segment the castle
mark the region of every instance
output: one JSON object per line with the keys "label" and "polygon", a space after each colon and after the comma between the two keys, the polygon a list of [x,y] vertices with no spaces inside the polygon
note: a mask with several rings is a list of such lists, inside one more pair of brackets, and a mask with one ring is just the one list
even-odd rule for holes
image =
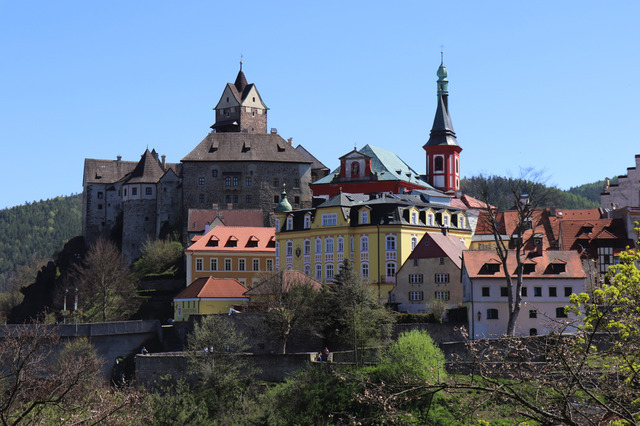
{"label": "castle", "polygon": [[187,221],[190,209],[258,209],[262,211],[264,226],[273,226],[273,211],[281,196],[282,185],[286,185],[289,198],[295,208],[311,207],[312,193],[309,186],[313,179],[324,176],[329,170],[301,146],[294,148],[291,139],[285,141],[274,128],[267,132],[267,108],[254,84],[248,84],[241,65],[235,83],[227,83],[215,108],[215,122],[211,127],[212,131],[178,163],[167,163],[165,157],[147,149],[138,161],[123,161],[119,155],[116,160],[85,159],[83,179],[83,209],[82,230],[88,245],[101,235],[121,242],[122,252],[129,263],[138,257],[146,240],[159,238],[174,232],[186,237]]}

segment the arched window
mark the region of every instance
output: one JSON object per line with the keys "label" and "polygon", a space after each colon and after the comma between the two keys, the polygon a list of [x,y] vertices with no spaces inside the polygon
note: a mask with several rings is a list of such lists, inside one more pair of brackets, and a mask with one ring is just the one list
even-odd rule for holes
{"label": "arched window", "polygon": [[392,278],[395,277],[396,271],[396,263],[394,262],[388,262],[386,265],[386,275],[388,278]]}
{"label": "arched window", "polygon": [[293,228],[293,219],[292,217],[288,217],[286,220],[286,229],[288,230],[292,230]]}
{"label": "arched window", "polygon": [[359,163],[357,162],[352,162],[351,165],[351,177],[352,177],[356,178],[360,176]]}
{"label": "arched window", "polygon": [[368,263],[362,263],[361,266],[361,275],[363,279],[367,280],[369,277],[369,267]]}
{"label": "arched window", "polygon": [[281,230],[279,229],[280,227],[280,223],[278,218],[276,218],[275,221],[275,227],[276,231],[277,231]]}
{"label": "arched window", "polygon": [[434,171],[443,171],[444,169],[444,160],[442,156],[436,156],[434,160]]}
{"label": "arched window", "polygon": [[344,251],[344,241],[343,237],[338,237],[337,240],[337,252],[339,253],[343,253]]}
{"label": "arched window", "polygon": [[304,254],[305,256],[309,256],[311,251],[311,244],[309,239],[305,239],[304,244]]}
{"label": "arched window", "polygon": [[322,279],[322,265],[318,263],[315,268],[315,279],[319,281],[323,280]]}
{"label": "arched window", "polygon": [[277,240],[275,243],[275,257],[278,258],[279,254],[279,243]]}
{"label": "arched window", "polygon": [[315,243],[315,253],[317,254],[321,254],[322,252],[322,242],[320,238],[316,238]]}
{"label": "arched window", "polygon": [[396,237],[393,235],[390,235],[386,236],[386,250],[389,251],[395,251],[396,249]]}
{"label": "arched window", "polygon": [[286,244],[286,256],[288,257],[292,257],[293,253],[293,242],[290,240],[288,240]]}
{"label": "arched window", "polygon": [[360,251],[363,253],[368,253],[369,245],[369,241],[367,236],[365,235],[361,237],[361,246]]}
{"label": "arched window", "polygon": [[334,266],[332,263],[328,263],[327,265],[326,263],[326,272],[325,276],[327,281],[329,281],[333,280],[334,276]]}
{"label": "arched window", "polygon": [[304,274],[308,276],[312,275],[311,274],[311,268],[309,264],[305,264],[304,267]]}
{"label": "arched window", "polygon": [[411,240],[411,248],[412,252],[414,250],[418,243],[418,239],[416,235],[412,235]]}
{"label": "arched window", "polygon": [[333,253],[334,251],[334,242],[333,238],[329,237],[328,236],[325,240],[325,253]]}
{"label": "arched window", "polygon": [[411,224],[415,224],[414,225],[418,223],[418,213],[414,211],[412,212],[411,213]]}

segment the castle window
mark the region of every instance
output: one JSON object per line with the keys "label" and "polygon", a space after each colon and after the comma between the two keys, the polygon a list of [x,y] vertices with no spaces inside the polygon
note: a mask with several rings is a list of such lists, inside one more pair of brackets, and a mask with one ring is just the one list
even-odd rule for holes
{"label": "castle window", "polygon": [[238,203],[238,195],[236,194],[237,195],[233,195],[233,203],[236,204]]}
{"label": "castle window", "polygon": [[429,226],[433,226],[434,224],[434,215],[432,214],[428,214],[427,217],[427,225]]}
{"label": "castle window", "polygon": [[300,198],[299,196],[295,196],[294,199],[294,204],[299,204],[300,202]]}
{"label": "castle window", "polygon": [[252,179],[251,177],[247,177],[245,183],[246,186],[252,186]]}
{"label": "castle window", "polygon": [[205,202],[205,198],[204,194],[199,194],[199,203],[203,203]]}
{"label": "castle window", "polygon": [[316,254],[321,254],[322,252],[322,243],[320,238],[316,238],[315,243],[315,250]]}
{"label": "castle window", "polygon": [[226,195],[225,198],[225,202],[228,204],[232,203],[231,202],[231,195]]}
{"label": "castle window", "polygon": [[214,178],[218,176],[218,171],[217,169],[213,169],[212,172],[212,177],[214,177]]}
{"label": "castle window", "polygon": [[496,309],[487,309],[487,313],[486,318],[489,319],[499,319],[498,310]]}
{"label": "castle window", "polygon": [[237,177],[233,177],[233,186],[238,186],[239,182],[239,178]]}
{"label": "castle window", "polygon": [[137,187],[133,187],[131,190],[131,194],[132,196],[136,196],[137,194]]}
{"label": "castle window", "polygon": [[150,187],[146,187],[145,190],[146,195],[152,195],[152,188]]}
{"label": "castle window", "polygon": [[280,201],[279,199],[279,195],[274,195],[274,203],[278,203]]}
{"label": "castle window", "polygon": [[411,212],[411,224],[415,224],[414,225],[418,223],[418,213],[414,211],[415,212]]}
{"label": "castle window", "polygon": [[98,192],[97,194],[97,198],[99,199],[103,199],[103,192]]}
{"label": "castle window", "polygon": [[231,178],[232,177],[229,176],[225,177],[225,186],[231,186]]}
{"label": "castle window", "polygon": [[386,275],[387,279],[392,278],[394,278],[396,273],[396,263],[394,262],[388,262],[386,265]]}
{"label": "castle window", "polygon": [[369,277],[369,265],[366,263],[362,263],[361,266],[361,275],[363,279],[368,279]]}
{"label": "castle window", "polygon": [[256,100],[256,98],[254,97],[252,97],[253,102],[257,101]]}
{"label": "castle window", "polygon": [[102,204],[98,204],[98,210],[102,210],[103,209],[103,205]]}
{"label": "castle window", "polygon": [[145,218],[145,222],[149,222],[149,218],[147,215]]}
{"label": "castle window", "polygon": [[572,287],[564,287],[564,296],[566,297],[570,297],[573,292],[572,289]]}
{"label": "castle window", "polygon": [[537,318],[537,310],[535,309],[530,309],[529,312],[529,318]]}
{"label": "castle window", "polygon": [[246,195],[246,204],[251,204],[252,202],[252,195],[250,194],[248,195]]}
{"label": "castle window", "polygon": [[279,187],[279,180],[278,178],[274,178],[273,185],[275,187]]}
{"label": "castle window", "polygon": [[564,307],[559,307],[557,308],[556,309],[556,318],[567,318],[568,316],[566,312]]}
{"label": "castle window", "polygon": [[311,270],[310,265],[306,264],[305,266],[304,264],[304,273],[306,276],[310,276],[311,274]]}
{"label": "castle window", "polygon": [[295,180],[294,178],[294,186],[295,188],[299,188],[300,186],[300,180],[296,178]]}
{"label": "castle window", "polygon": [[205,183],[205,179],[204,177],[200,177],[199,180],[199,185],[204,185]]}

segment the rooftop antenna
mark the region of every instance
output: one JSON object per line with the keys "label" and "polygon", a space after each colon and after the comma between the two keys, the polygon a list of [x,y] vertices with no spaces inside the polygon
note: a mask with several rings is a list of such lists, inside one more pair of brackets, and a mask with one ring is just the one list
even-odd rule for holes
{"label": "rooftop antenna", "polygon": [[240,71],[242,71],[243,59],[243,55],[241,52],[240,67]]}

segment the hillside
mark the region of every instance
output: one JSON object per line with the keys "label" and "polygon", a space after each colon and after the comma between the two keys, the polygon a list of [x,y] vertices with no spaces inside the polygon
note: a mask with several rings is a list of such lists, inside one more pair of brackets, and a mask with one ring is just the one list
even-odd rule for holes
{"label": "hillside", "polygon": [[50,259],[71,238],[81,234],[82,200],[82,194],[77,194],[27,204],[6,209],[0,211],[0,276],[12,271],[19,265],[31,265],[37,259]]}
{"label": "hillside", "polygon": [[[526,182],[525,185],[536,191],[548,191],[545,204],[539,207],[554,207],[564,209],[587,209],[600,207],[600,195],[604,182],[596,182],[579,186],[566,191],[553,187],[548,187],[543,184],[530,182]],[[496,176],[491,176],[486,178],[488,181],[489,189],[491,196],[490,202],[500,210],[505,210],[513,207],[513,199],[510,193],[510,189],[520,180]],[[474,176],[468,179],[461,179],[461,189],[463,193],[470,195],[476,198],[481,198],[479,189],[485,177]]]}

